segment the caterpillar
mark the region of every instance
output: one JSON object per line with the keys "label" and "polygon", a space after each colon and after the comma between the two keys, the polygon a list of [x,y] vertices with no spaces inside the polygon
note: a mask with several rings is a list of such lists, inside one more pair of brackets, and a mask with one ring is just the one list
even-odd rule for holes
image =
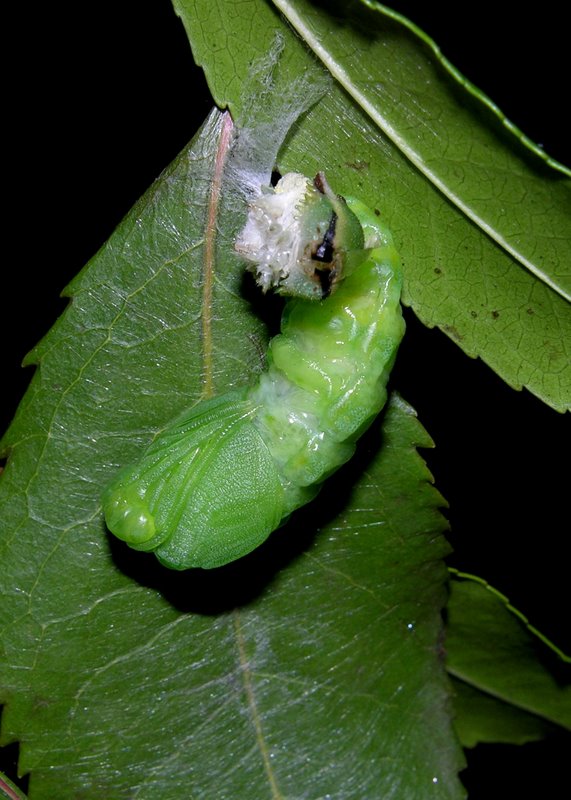
{"label": "caterpillar", "polygon": [[255,384],[199,402],[160,433],[137,463],[122,470],[106,490],[103,501],[108,530],[137,550],[153,551],[163,565],[175,569],[220,567],[253,551],[298,508],[314,498],[324,480],[353,456],[357,440],[386,402],[386,385],[404,329],[400,303],[401,281],[400,263],[390,232],[361,200],[336,196],[320,172],[312,182],[303,175],[288,172],[273,189],[264,190],[250,204],[247,223],[236,241],[236,249],[248,263],[263,291],[271,288],[290,297],[284,308],[280,333],[270,341],[267,367]]}

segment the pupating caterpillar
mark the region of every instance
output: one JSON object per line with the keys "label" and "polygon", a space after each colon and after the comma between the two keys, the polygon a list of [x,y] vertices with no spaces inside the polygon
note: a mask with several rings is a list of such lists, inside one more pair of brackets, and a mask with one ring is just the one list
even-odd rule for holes
{"label": "pupating caterpillar", "polygon": [[389,232],[360,200],[336,196],[320,172],[313,182],[296,173],[288,173],[271,189],[264,190],[250,205],[247,223],[235,244],[264,290],[271,288],[294,297],[286,302],[279,334],[270,341],[267,368],[256,383],[198,403],[158,435],[137,463],[122,470],[104,493],[104,510],[108,530],[137,550],[153,551],[161,563],[173,569],[217,567],[242,557],[260,545],[292,512],[313,499],[325,479],[353,456],[357,440],[385,404],[387,381],[404,329],[400,303],[401,279],[399,259]]}

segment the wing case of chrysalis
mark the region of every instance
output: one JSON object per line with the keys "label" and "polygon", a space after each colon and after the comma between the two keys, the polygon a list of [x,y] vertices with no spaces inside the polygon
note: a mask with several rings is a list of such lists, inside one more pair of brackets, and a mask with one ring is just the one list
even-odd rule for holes
{"label": "wing case of chrysalis", "polygon": [[122,470],[104,493],[104,510],[108,530],[137,550],[153,551],[163,564],[174,569],[219,567],[255,550],[293,511],[313,498],[324,480],[353,455],[357,440],[386,402],[386,385],[404,329],[400,303],[401,282],[400,261],[390,234],[371,210],[358,200],[336,196],[321,173],[312,181],[296,173],[288,173],[271,189],[265,189],[250,204],[247,222],[236,242],[236,249],[248,262],[264,292],[270,288],[292,297],[285,306],[280,333],[270,341],[267,369],[255,384],[197,404],[159,434],[137,463]]}

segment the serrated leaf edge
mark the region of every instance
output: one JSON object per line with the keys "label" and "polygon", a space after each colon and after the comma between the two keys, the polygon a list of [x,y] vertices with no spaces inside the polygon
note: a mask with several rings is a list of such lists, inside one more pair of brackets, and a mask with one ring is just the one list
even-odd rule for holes
{"label": "serrated leaf edge", "polygon": [[492,586],[484,579],[478,576],[460,571],[452,567],[447,567],[452,577],[459,580],[467,580],[478,584],[488,591],[505,606],[505,608],[521,622],[533,636],[540,640],[543,644],[560,658],[565,663],[571,663],[571,655],[567,654],[562,650],[545,635],[529,622],[528,618],[520,611],[511,604],[508,598]]}

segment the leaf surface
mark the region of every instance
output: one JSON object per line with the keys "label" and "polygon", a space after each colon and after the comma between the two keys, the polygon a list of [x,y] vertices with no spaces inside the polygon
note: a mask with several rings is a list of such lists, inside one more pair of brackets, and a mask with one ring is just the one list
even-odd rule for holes
{"label": "leaf surface", "polygon": [[409,406],[395,396],[384,418],[381,451],[379,425],[370,430],[355,461],[331,480],[313,505],[299,513],[252,556],[218,571],[173,573],[161,568],[152,555],[135,553],[108,536],[101,517],[100,493],[117,468],[133,459],[168,420],[201,397],[253,379],[261,367],[266,334],[230,244],[244,215],[226,181],[225,167],[231,132],[229,117],[214,111],[198,136],[146,194],[68,290],[72,300],[63,317],[29,357],[39,368],[3,444],[10,457],[0,484],[2,587],[2,742],[20,740],[20,771],[31,772],[29,800],[131,798],[337,797],[461,798],[464,794],[456,776],[462,760],[450,725],[448,688],[439,644],[446,577],[443,502],[415,448],[431,443]]}
{"label": "leaf surface", "polygon": [[[521,157],[515,139],[554,169],[554,178],[571,177],[569,170],[555,162],[511,125],[496,107],[445,60],[435,44],[412,23],[373,0],[356,0],[352,3],[328,2],[328,13],[311,0],[273,0],[301,37],[353,99],[428,181],[456,207],[517,260],[563,296],[571,301],[571,277],[565,231],[571,232],[569,216],[569,186],[562,181],[546,182],[544,171]],[[491,125],[493,117],[489,114],[487,124],[475,114],[469,95],[479,104],[488,108],[513,136],[502,140]],[[541,205],[549,212],[549,222],[536,212]],[[465,90],[465,103],[459,103],[459,87]],[[445,80],[444,71],[448,72],[451,80]]]}
{"label": "leaf surface", "polygon": [[317,67],[306,47],[292,33],[290,23],[335,80],[325,100],[305,116],[280,157],[280,169],[324,170],[338,192],[355,194],[378,208],[394,233],[405,266],[405,300],[427,326],[438,326],[472,357],[479,356],[514,388],[525,387],[561,412],[571,407],[571,307],[569,301],[571,274],[571,184],[566,170],[550,162],[501,116],[498,110],[452,69],[429,40],[385,7],[368,8],[358,2],[309,3],[304,0],[276,1],[287,22],[263,0],[237,6],[230,0],[176,0],[175,6],[186,27],[197,63],[203,66],[214,97],[221,106],[228,105],[239,118],[243,111],[240,91],[252,62],[279,37],[286,42],[276,76],[276,93],[287,96],[296,79]]}
{"label": "leaf surface", "polygon": [[496,743],[520,745],[542,739],[553,732],[555,726],[545,720],[514,705],[503,701],[460,680],[452,678],[452,685],[454,693],[454,726],[464,747],[472,748],[481,743]]}
{"label": "leaf surface", "polygon": [[[472,746],[480,735],[485,740],[503,740],[499,732],[511,729],[511,736],[521,735],[525,741],[537,737],[546,722],[571,730],[571,660],[529,626],[526,619],[512,608],[507,600],[483,581],[460,573],[451,582],[451,593],[447,608],[447,667],[457,686],[462,682],[468,689],[460,688],[462,738]],[[511,705],[514,710],[513,714],[506,709]],[[538,722],[532,722],[532,716],[537,716]]]}

